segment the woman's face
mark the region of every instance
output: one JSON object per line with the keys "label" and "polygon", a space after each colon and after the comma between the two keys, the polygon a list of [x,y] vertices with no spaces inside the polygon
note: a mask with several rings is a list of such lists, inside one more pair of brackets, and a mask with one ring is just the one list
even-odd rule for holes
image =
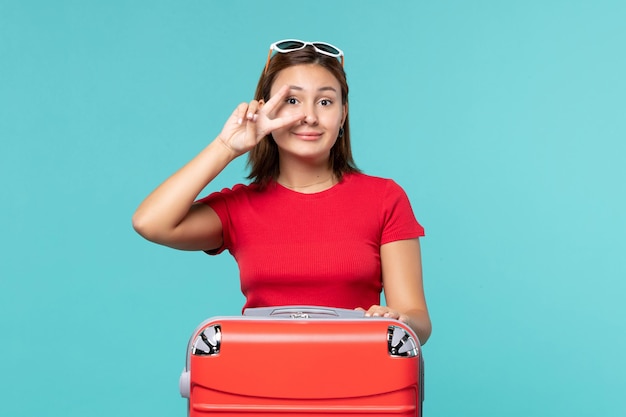
{"label": "woman's face", "polygon": [[342,103],[342,96],[340,83],[330,72],[321,66],[314,64],[307,64],[293,66],[282,70],[275,79],[269,96],[273,96],[284,84],[290,87],[283,104],[276,111],[275,117],[291,113],[301,113],[306,116],[298,123],[272,132],[272,136],[277,144],[281,158],[294,157],[317,163],[328,161],[330,150],[337,140],[339,130],[345,119],[347,112],[347,106]]}

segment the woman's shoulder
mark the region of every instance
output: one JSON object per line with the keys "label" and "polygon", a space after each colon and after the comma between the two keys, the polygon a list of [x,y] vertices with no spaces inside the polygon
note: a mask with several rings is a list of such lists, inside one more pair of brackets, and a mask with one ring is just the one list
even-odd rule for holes
{"label": "woman's shoulder", "polygon": [[205,203],[217,199],[229,200],[234,199],[245,198],[248,196],[258,192],[258,187],[255,183],[249,184],[238,183],[229,188],[224,188],[219,191],[215,191],[197,201],[201,202]]}
{"label": "woman's shoulder", "polygon": [[225,188],[220,191],[220,193],[231,194],[245,194],[258,191],[258,185],[254,183],[248,184],[238,183],[229,188]]}
{"label": "woman's shoulder", "polygon": [[350,184],[357,187],[366,186],[370,188],[374,188],[378,190],[391,188],[392,189],[402,189],[393,179],[361,173],[351,173],[345,175],[344,178],[347,184]]}

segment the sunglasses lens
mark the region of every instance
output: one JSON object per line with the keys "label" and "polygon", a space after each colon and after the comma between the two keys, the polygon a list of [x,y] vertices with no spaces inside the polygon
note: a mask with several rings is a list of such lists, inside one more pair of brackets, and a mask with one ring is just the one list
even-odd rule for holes
{"label": "sunglasses lens", "polygon": [[304,47],[304,43],[305,42],[288,40],[289,41],[284,41],[277,44],[276,45],[277,48],[284,51],[288,51],[300,49]]}
{"label": "sunglasses lens", "polygon": [[340,56],[341,52],[335,47],[331,45],[323,43],[314,43],[313,45],[318,49],[334,56]]}

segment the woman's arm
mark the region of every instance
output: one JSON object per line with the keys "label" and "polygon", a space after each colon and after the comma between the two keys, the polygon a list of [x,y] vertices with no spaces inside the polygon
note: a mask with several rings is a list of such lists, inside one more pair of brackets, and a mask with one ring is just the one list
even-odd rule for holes
{"label": "woman's arm", "polygon": [[381,246],[381,257],[382,275],[386,306],[372,306],[365,314],[369,316],[380,316],[398,319],[406,323],[414,330],[422,345],[426,343],[432,331],[432,327],[426,304],[423,285],[420,246],[418,238],[387,243]]}
{"label": "woman's arm", "polygon": [[157,187],[138,207],[132,219],[133,226],[140,235],[153,242],[179,249],[188,250],[197,250],[218,248],[222,242],[222,228],[220,219],[217,215],[208,205],[193,203],[204,187],[212,181],[236,156],[219,138],[209,145],[187,164]]}
{"label": "woman's arm", "polygon": [[133,226],[140,235],[153,242],[183,250],[204,250],[218,248],[222,243],[222,224],[216,213],[207,205],[194,203],[199,193],[233,160],[249,151],[266,135],[272,131],[298,122],[304,115],[300,113],[274,117],[275,113],[283,103],[289,89],[284,86],[265,104],[254,100],[249,103],[241,103],[230,116],[217,138],[193,159],[154,190],[138,207],[132,219]]}

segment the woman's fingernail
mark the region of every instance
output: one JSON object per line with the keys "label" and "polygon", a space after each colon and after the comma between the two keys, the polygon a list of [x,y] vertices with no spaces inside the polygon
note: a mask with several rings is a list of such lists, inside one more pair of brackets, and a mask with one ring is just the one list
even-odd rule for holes
{"label": "woman's fingernail", "polygon": [[237,123],[241,125],[243,121],[242,117],[241,119],[240,117],[237,121]]}

